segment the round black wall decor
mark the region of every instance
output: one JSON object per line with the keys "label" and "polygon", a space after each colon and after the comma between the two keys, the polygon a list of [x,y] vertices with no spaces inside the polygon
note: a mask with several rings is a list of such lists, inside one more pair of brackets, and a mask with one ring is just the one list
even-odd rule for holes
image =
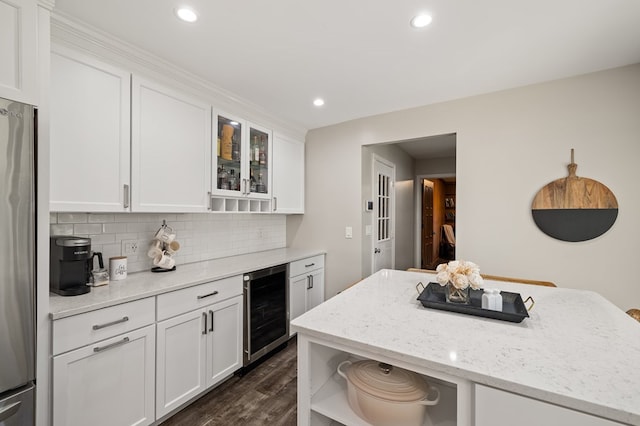
{"label": "round black wall decor", "polygon": [[569,176],[551,182],[538,191],[532,203],[532,214],[534,221],[540,230],[550,236],[559,240],[573,242],[586,241],[597,237],[608,231],[615,222],[618,214],[618,204],[615,196],[604,184],[591,179],[576,176],[577,164],[574,163],[574,150],[571,149],[571,162],[568,166]]}

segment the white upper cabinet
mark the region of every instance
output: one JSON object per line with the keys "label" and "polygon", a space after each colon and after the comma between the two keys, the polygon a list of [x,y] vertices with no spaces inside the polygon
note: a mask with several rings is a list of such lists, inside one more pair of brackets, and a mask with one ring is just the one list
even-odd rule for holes
{"label": "white upper cabinet", "polygon": [[209,104],[187,96],[180,92],[133,75],[132,84],[132,150],[132,210],[142,212],[202,212],[207,211],[210,201],[207,194],[210,188],[211,122],[211,108]]}
{"label": "white upper cabinet", "polygon": [[214,123],[217,123],[217,135],[214,145],[217,153],[213,155],[212,170],[212,193],[219,195],[235,197],[246,197],[256,199],[269,199],[271,191],[271,165],[272,143],[271,131],[256,125],[224,113],[214,114]]}
{"label": "white upper cabinet", "polygon": [[38,105],[37,98],[37,2],[33,0],[0,0],[0,52],[2,52],[2,60],[0,60],[0,97],[34,105]]}
{"label": "white upper cabinet", "polygon": [[304,162],[305,148],[304,143],[288,139],[275,133],[273,143],[273,156],[274,158],[272,166],[273,170],[273,212],[289,214],[292,213],[304,213]]}
{"label": "white upper cabinet", "polygon": [[130,73],[59,46],[53,46],[51,57],[51,92],[50,135],[51,144],[50,155],[50,207],[52,211],[120,212],[129,210],[130,160]]}

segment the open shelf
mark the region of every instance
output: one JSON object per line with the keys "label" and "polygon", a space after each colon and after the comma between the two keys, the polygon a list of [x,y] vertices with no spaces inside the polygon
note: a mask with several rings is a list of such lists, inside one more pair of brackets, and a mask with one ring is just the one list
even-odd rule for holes
{"label": "open shelf", "polygon": [[271,205],[271,200],[258,200],[243,198],[239,198],[221,197],[213,196],[211,200],[211,211],[215,213],[233,212],[258,213],[270,213]]}
{"label": "open shelf", "polygon": [[[323,425],[370,426],[368,422],[357,415],[351,408],[348,402],[348,383],[331,368],[342,360],[349,359],[354,362],[363,359],[363,357],[337,350],[333,350],[313,343],[311,347],[315,349],[312,353],[312,364],[323,363],[323,367],[313,370],[320,374],[311,380],[317,384],[313,386],[310,404],[312,424]],[[422,426],[456,426],[457,422],[458,388],[456,384],[426,375],[420,374],[428,383],[438,388],[440,392],[440,401],[436,406],[427,406],[425,420]]]}

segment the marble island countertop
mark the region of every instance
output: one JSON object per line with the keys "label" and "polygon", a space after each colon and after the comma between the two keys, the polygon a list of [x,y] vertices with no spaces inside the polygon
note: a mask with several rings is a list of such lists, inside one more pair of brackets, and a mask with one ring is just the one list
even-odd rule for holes
{"label": "marble island countertop", "polygon": [[417,300],[416,283],[435,281],[435,275],[413,272],[382,270],[294,320],[291,329],[302,334],[366,351],[475,382],[628,424],[640,425],[640,367],[640,324],[597,293],[586,291],[490,281],[485,286],[522,294],[523,299],[532,295],[536,304],[522,323],[514,323],[425,308]]}
{"label": "marble island countertop", "polygon": [[177,265],[176,271],[161,273],[153,273],[149,271],[129,274],[125,280],[119,281],[111,281],[108,285],[92,288],[91,292],[78,296],[64,297],[50,292],[50,316],[54,320],[78,314],[156,295],[224,278],[290,262],[325,253],[321,250],[283,248],[182,265]]}

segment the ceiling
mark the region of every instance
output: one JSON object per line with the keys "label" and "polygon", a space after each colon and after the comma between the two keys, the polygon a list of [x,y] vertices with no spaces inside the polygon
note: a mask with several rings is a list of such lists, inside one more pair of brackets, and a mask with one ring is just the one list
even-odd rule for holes
{"label": "ceiling", "polygon": [[[374,0],[134,0],[56,0],[56,11],[114,35],[177,65],[293,124],[309,129],[317,128],[357,118],[640,62],[640,0],[398,0],[394,1]],[[199,20],[192,25],[178,21],[173,8],[184,3],[199,12]],[[420,11],[429,11],[434,21],[426,28],[416,31],[409,26],[410,19]],[[323,97],[327,103],[322,107],[313,107],[312,99]]]}

